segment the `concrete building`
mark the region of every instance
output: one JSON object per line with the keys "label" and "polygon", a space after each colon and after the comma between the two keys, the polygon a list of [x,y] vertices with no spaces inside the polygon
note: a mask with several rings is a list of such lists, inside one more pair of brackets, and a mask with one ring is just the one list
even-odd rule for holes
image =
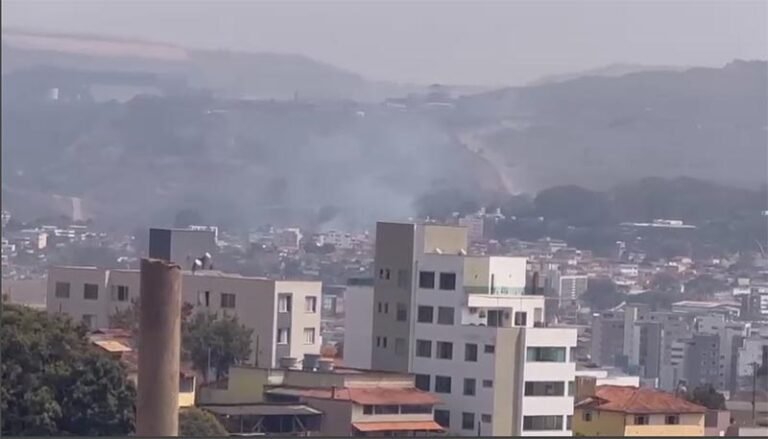
{"label": "concrete building", "polygon": [[207,252],[215,257],[217,253],[217,231],[209,228],[198,228],[174,229],[151,228],[149,232],[149,257],[171,261],[179,265],[185,270],[191,270],[195,259],[200,258]]}
{"label": "concrete building", "polygon": [[578,301],[582,294],[587,290],[588,282],[588,275],[566,274],[558,274],[556,278],[557,296],[560,309],[565,309],[578,308]]}
{"label": "concrete building", "polygon": [[573,430],[576,435],[593,437],[602,436],[639,436],[644,437],[667,436],[682,436],[703,437],[705,433],[705,422],[706,408],[689,402],[670,393],[653,389],[619,386],[597,386],[593,395],[582,400],[576,404],[574,413]]}
{"label": "concrete building", "polygon": [[349,279],[344,295],[346,311],[344,317],[344,343],[343,364],[347,367],[366,369],[371,369],[372,351],[372,313],[374,306],[373,279]]}
{"label": "concrete building", "polygon": [[[182,283],[182,301],[193,305],[196,311],[235,315],[243,325],[253,330],[253,349],[252,358],[258,365],[275,366],[282,357],[302,358],[305,353],[318,354],[321,345],[320,328],[320,310],[321,282],[272,280],[266,278],[248,277],[209,270],[194,272],[184,271]],[[109,317],[117,311],[130,306],[139,297],[140,275],[139,270],[114,270],[92,267],[51,267],[48,272],[46,305],[49,313],[64,313],[94,329],[109,327]]]}
{"label": "concrete building", "polygon": [[544,327],[544,296],[525,295],[526,279],[526,258],[465,256],[468,243],[466,227],[378,222],[376,236],[373,324],[371,366],[378,369],[415,373],[417,387],[437,393],[445,403],[435,411],[435,419],[453,435],[570,435],[569,421],[573,408],[574,353],[577,335],[576,329]]}
{"label": "concrete building", "polygon": [[481,242],[484,238],[484,233],[485,219],[483,215],[476,214],[472,215],[467,215],[459,219],[459,225],[467,228],[468,238],[470,242]]}
{"label": "concrete building", "polygon": [[590,350],[591,360],[595,363],[602,366],[615,366],[622,365],[622,361],[624,348],[624,327],[625,321],[623,312],[619,311],[607,311],[593,315],[591,334],[591,345]]}
{"label": "concrete building", "polygon": [[753,331],[748,337],[744,338],[741,346],[737,349],[735,373],[737,385],[742,388],[750,388],[752,383],[753,373],[754,373],[753,364],[763,365],[764,367],[768,367],[768,336],[768,331],[762,332]]}

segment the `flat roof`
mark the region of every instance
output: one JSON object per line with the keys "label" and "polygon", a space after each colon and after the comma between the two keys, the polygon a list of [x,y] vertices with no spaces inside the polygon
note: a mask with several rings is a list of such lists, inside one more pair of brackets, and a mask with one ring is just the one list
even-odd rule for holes
{"label": "flat roof", "polygon": [[269,416],[292,415],[322,415],[321,411],[303,404],[283,404],[266,403],[262,404],[211,405],[202,405],[198,407],[220,415],[233,416]]}

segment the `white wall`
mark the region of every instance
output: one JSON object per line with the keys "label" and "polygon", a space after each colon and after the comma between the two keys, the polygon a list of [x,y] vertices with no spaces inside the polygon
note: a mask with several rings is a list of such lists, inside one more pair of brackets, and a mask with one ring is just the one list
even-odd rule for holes
{"label": "white wall", "polygon": [[344,351],[343,364],[348,367],[370,369],[372,354],[372,332],[374,303],[373,296],[373,286],[367,286],[349,285],[344,294],[344,305],[345,309],[344,326]]}

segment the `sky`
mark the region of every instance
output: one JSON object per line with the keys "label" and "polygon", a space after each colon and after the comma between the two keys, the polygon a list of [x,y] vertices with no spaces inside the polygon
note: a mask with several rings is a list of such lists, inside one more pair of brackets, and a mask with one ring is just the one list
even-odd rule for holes
{"label": "sky", "polygon": [[353,1],[139,0],[2,0],[2,26],[30,30],[86,33],[167,42],[191,47],[291,53],[302,54],[375,79],[404,82],[488,85],[513,85],[525,83],[547,75],[573,72],[616,63],[687,66],[720,66],[734,59],[768,59],[768,0],[631,0],[441,1],[357,0]]}

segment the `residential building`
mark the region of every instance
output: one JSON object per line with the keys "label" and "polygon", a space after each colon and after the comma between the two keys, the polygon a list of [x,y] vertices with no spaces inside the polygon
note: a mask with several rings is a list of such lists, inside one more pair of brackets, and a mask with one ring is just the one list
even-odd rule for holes
{"label": "residential building", "polygon": [[703,437],[705,432],[705,417],[707,409],[667,392],[653,389],[624,386],[597,386],[593,395],[587,397],[577,403],[574,411],[573,430],[576,435],[593,437],[600,436],[639,436],[644,437],[667,436],[688,436]]}
{"label": "residential building", "polygon": [[556,277],[556,287],[559,309],[567,309],[578,308],[578,301],[581,296],[587,289],[588,279],[588,275],[572,274],[560,274],[558,273]]}
{"label": "residential building", "polygon": [[748,337],[744,338],[741,346],[737,349],[735,374],[737,382],[737,386],[743,389],[751,388],[753,375],[756,367],[762,366],[768,368],[768,331],[759,332],[753,330]]}
{"label": "residential building", "polygon": [[372,351],[372,315],[374,308],[373,278],[357,279],[353,278],[348,281],[347,288],[344,294],[345,307],[350,311],[344,314],[344,341],[343,364],[347,367],[366,369],[371,369]]}
{"label": "residential building", "polygon": [[276,247],[283,250],[295,251],[300,248],[301,242],[303,236],[299,228],[285,228],[276,232],[273,237],[273,242]]}
{"label": "residential building", "polygon": [[625,321],[623,311],[606,311],[601,313],[597,313],[593,315],[591,334],[591,347],[590,352],[592,362],[602,366],[615,366],[622,365],[622,361],[624,348],[624,329]]}
{"label": "residential building", "polygon": [[483,215],[475,214],[473,215],[467,215],[463,217],[459,218],[459,225],[467,228],[468,238],[470,242],[481,242],[484,237],[484,231],[485,219]]}
{"label": "residential building", "polygon": [[[243,325],[253,330],[253,351],[251,361],[255,361],[258,365],[275,366],[282,357],[302,358],[305,353],[318,354],[321,345],[320,328],[320,309],[321,283],[306,281],[285,281],[223,273],[219,271],[205,270],[195,272],[183,271],[182,282],[182,301],[193,305],[196,311],[235,315]],[[49,313],[64,313],[94,329],[108,327],[110,316],[118,310],[131,306],[132,302],[139,298],[140,288],[140,270],[114,270],[92,267],[51,267],[48,273],[46,306]]]}
{"label": "residential building", "polygon": [[377,223],[372,328],[372,368],[415,373],[417,387],[437,393],[445,403],[435,411],[435,419],[453,435],[571,435],[569,421],[573,410],[574,362],[577,332],[574,328],[544,327],[544,295],[526,295],[526,259],[514,257],[479,257],[466,255],[468,240],[466,228],[431,224]]}
{"label": "residential building", "polygon": [[175,228],[168,229],[158,228],[151,228],[149,232],[149,257],[171,261],[179,265],[186,270],[191,270],[196,259],[201,258],[207,253],[213,256],[217,255],[217,231],[200,227],[183,229]]}

